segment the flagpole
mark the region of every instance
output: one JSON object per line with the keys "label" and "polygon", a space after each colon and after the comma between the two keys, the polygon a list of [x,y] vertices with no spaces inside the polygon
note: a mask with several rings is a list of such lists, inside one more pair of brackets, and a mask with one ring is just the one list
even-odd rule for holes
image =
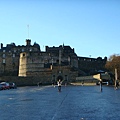
{"label": "flagpole", "polygon": [[29,38],[29,24],[27,25],[28,29],[28,40]]}

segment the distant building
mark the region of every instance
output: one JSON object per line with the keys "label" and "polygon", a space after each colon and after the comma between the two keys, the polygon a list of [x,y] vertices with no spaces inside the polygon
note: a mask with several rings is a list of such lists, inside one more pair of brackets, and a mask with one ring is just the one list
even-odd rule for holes
{"label": "distant building", "polygon": [[101,57],[95,58],[79,57],[75,52],[73,47],[73,49],[69,46],[61,45],[58,47],[54,47],[56,46],[50,47],[46,46],[46,50],[45,51],[41,51],[40,46],[39,44],[35,43],[32,45],[31,46],[31,41],[30,39],[26,39],[26,45],[19,46],[21,45],[16,46],[15,43],[7,44],[6,48],[5,46],[4,48],[2,43],[1,42],[0,57],[0,75],[3,76],[1,75],[28,76],[39,76],[44,79],[49,79],[53,81],[54,81],[57,79],[62,79],[66,81],[70,80],[74,81],[76,77],[80,76],[93,74],[100,70],[105,70],[104,66],[105,66],[107,60],[106,56],[103,60]]}

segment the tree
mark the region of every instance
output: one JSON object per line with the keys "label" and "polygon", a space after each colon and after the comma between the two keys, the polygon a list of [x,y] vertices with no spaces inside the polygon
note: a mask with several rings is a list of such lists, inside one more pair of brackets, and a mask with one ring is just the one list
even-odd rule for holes
{"label": "tree", "polygon": [[116,54],[112,55],[111,55],[106,63],[105,68],[106,66],[106,70],[107,68],[110,72],[114,73],[115,71],[115,67],[117,69],[118,79],[120,79],[120,55]]}

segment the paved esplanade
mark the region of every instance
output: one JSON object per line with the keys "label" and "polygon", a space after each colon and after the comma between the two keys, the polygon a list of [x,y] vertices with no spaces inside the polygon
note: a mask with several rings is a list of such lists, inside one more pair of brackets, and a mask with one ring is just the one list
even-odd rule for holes
{"label": "paved esplanade", "polygon": [[20,87],[17,89],[8,90],[0,91],[0,120],[52,120],[120,120],[120,89],[116,90],[113,89],[113,87],[105,86],[103,86],[103,92],[100,92],[99,86],[62,86],[62,92],[59,93],[57,90],[57,87],[50,86],[36,87]]}

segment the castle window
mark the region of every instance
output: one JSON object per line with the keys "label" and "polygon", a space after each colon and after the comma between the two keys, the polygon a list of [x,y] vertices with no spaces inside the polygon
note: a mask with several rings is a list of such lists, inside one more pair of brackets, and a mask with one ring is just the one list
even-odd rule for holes
{"label": "castle window", "polygon": [[22,49],[22,52],[24,52],[24,49]]}
{"label": "castle window", "polygon": [[4,53],[3,56],[4,59],[6,57]]}
{"label": "castle window", "polygon": [[26,54],[23,54],[23,58],[25,55]]}
{"label": "castle window", "polygon": [[15,54],[13,54],[13,57],[15,57]]}
{"label": "castle window", "polygon": [[58,73],[62,73],[61,69],[60,71],[59,69]]}
{"label": "castle window", "polygon": [[16,50],[13,51],[16,52]]}
{"label": "castle window", "polygon": [[3,59],[3,63],[5,63],[5,59]]}
{"label": "castle window", "polygon": [[32,47],[31,49],[28,51],[32,51]]}
{"label": "castle window", "polygon": [[2,51],[5,52],[5,50]]}

